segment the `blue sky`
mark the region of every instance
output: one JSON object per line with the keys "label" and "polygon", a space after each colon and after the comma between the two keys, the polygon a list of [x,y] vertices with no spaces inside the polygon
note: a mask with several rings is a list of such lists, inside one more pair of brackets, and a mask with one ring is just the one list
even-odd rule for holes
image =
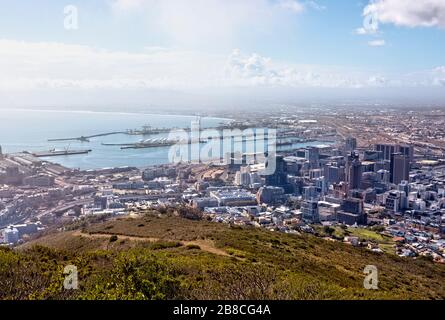
{"label": "blue sky", "polygon": [[[0,95],[8,94],[8,101],[27,104],[32,100],[51,104],[50,94],[75,97],[86,92],[92,97],[108,91],[121,92],[123,100],[130,90],[143,101],[146,97],[142,92],[152,90],[178,90],[184,92],[220,91],[225,92],[231,88],[247,88],[255,95],[255,89],[286,88],[337,88],[354,90],[381,87],[399,89],[404,88],[432,89],[439,93],[445,84],[445,0],[313,0],[94,0],[73,0],[66,3],[60,0],[0,0],[0,66],[3,71],[0,77]],[[73,11],[64,14],[64,7],[74,5],[77,28],[66,30],[66,17],[72,18]],[[28,101],[17,98],[21,93]],[[63,103],[56,99],[51,103]]]}

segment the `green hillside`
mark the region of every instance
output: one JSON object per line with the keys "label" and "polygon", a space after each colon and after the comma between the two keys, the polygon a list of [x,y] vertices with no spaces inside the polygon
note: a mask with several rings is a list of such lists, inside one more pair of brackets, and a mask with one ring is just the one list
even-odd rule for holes
{"label": "green hillside", "polygon": [[[194,221],[167,214],[160,214],[151,212],[140,218],[126,218],[103,222],[84,222],[73,225],[63,232],[53,232],[37,239],[15,250],[0,249],[0,299],[441,299],[445,298],[445,267],[423,259],[414,260],[401,258],[391,254],[374,253],[364,249],[307,235],[289,235],[260,229],[235,227],[203,221]],[[79,290],[63,290],[63,267],[70,264],[75,265],[79,272]],[[367,290],[363,289],[364,269],[368,265],[376,265],[379,271],[379,290]]]}

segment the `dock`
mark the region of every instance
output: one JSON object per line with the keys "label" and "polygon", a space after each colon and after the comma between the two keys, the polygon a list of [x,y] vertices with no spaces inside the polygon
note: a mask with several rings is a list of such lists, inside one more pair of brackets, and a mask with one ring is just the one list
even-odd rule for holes
{"label": "dock", "polygon": [[126,132],[118,131],[114,132],[111,132],[98,134],[94,135],[69,138],[68,138],[48,139],[48,142],[58,142],[75,141],[86,142],[90,142],[90,139],[98,137],[102,137],[107,136],[121,134],[127,134]]}
{"label": "dock", "polygon": [[37,152],[31,153],[31,154],[36,157],[46,157],[65,156],[74,155],[87,154],[93,151],[91,150],[64,150],[58,151],[54,150],[50,150],[48,151]]}

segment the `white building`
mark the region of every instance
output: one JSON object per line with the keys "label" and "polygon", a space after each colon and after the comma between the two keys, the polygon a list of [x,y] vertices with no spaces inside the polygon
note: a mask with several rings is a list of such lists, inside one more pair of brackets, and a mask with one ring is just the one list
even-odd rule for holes
{"label": "white building", "polygon": [[19,231],[15,228],[8,228],[3,231],[4,242],[8,244],[14,244],[18,242],[19,240]]}

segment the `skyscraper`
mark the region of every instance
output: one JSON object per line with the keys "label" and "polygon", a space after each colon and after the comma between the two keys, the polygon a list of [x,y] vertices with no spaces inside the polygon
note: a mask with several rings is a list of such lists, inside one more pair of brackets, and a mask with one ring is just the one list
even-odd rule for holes
{"label": "skyscraper", "polygon": [[251,174],[250,166],[245,166],[247,167],[241,167],[240,171],[237,171],[235,177],[235,184],[241,186],[247,186],[251,184],[250,174]]}
{"label": "skyscraper", "polygon": [[394,153],[391,155],[390,172],[390,182],[395,184],[399,184],[403,181],[408,181],[409,179],[410,165],[410,160],[409,156],[401,153]]}
{"label": "skyscraper", "polygon": [[357,159],[355,159],[351,164],[349,174],[349,183],[350,189],[359,189],[361,184],[362,174],[362,163]]}
{"label": "skyscraper", "polygon": [[346,152],[351,152],[356,150],[357,148],[357,139],[352,137],[348,137],[346,140],[345,144],[345,148]]}
{"label": "skyscraper", "polygon": [[319,157],[319,148],[315,147],[308,147],[305,152],[305,157],[308,162],[309,160],[309,164],[311,168],[316,168],[318,167]]}
{"label": "skyscraper", "polygon": [[287,184],[287,165],[282,156],[277,156],[276,159],[276,168],[274,173],[266,176],[266,185],[271,186],[275,186],[279,187],[284,186]]}
{"label": "skyscraper", "polygon": [[347,168],[346,169],[347,181],[349,185],[349,189],[356,189],[360,188],[362,175],[362,164],[357,153],[351,153],[348,157],[346,163]]}
{"label": "skyscraper", "polygon": [[383,159],[386,160],[391,160],[391,155],[395,153],[401,153],[407,156],[411,162],[413,160],[414,152],[413,146],[409,145],[402,145],[380,144],[376,144],[375,146],[375,150],[383,153]]}

